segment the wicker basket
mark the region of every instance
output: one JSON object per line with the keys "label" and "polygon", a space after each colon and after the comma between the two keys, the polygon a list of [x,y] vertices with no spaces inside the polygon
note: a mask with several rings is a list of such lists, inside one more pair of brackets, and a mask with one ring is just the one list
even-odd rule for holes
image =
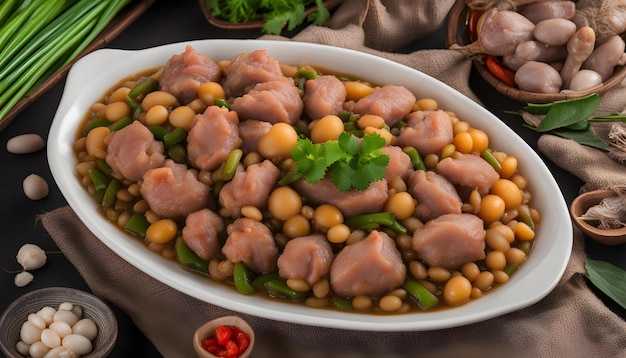
{"label": "wicker basket", "polygon": [[[538,93],[525,91],[510,86],[495,77],[485,66],[480,58],[472,60],[473,65],[479,74],[500,93],[516,101],[528,103],[549,103],[560,100],[563,100],[585,96],[594,93],[601,95],[608,90],[622,82],[626,75],[626,66],[618,66],[615,70],[614,74],[606,81],[600,85],[581,91],[570,91],[551,94]],[[464,45],[471,43],[469,32],[469,20],[470,10],[466,5],[464,0],[457,0],[449,14],[446,37],[447,45],[449,47],[455,44]]]}

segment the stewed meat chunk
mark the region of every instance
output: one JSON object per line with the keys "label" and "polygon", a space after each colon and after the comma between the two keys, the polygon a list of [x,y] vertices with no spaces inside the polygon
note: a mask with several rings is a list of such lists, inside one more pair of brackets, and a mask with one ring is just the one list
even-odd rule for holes
{"label": "stewed meat chunk", "polygon": [[484,222],[475,215],[463,213],[464,214],[446,214],[427,222],[423,228],[414,231],[412,245],[419,258],[430,266],[443,267],[452,270],[457,269],[465,263],[485,259],[485,235]]}
{"label": "stewed meat chunk", "polygon": [[198,97],[198,90],[203,83],[210,82],[219,82],[221,78],[221,71],[218,65],[209,57],[195,51],[191,46],[187,46],[184,53],[172,56],[164,67],[159,82],[162,90],[172,93],[181,103],[186,104]]}
{"label": "stewed meat chunk", "polygon": [[278,255],[278,249],[275,243],[273,235],[269,228],[261,222],[246,218],[238,218],[231,224],[227,226],[227,232],[228,236],[222,250],[227,259],[233,263],[242,262],[251,270],[260,274],[272,272],[276,270],[276,262]]}
{"label": "stewed meat chunk", "polygon": [[407,185],[409,191],[417,201],[417,205],[415,211],[415,215],[422,220],[425,221],[435,218],[444,214],[461,214],[462,201],[453,184],[444,177],[434,172],[418,170],[411,173]]}
{"label": "stewed meat chunk", "polygon": [[106,163],[112,168],[113,172],[121,174],[124,178],[136,181],[142,179],[143,175],[150,169],[162,166],[165,160],[164,150],[164,146],[162,142],[155,140],[154,135],[143,125],[136,120],[135,122],[118,131],[109,133],[104,140],[107,147]]}
{"label": "stewed meat chunk", "polygon": [[430,154],[436,154],[440,152],[444,146],[453,142],[454,136],[452,123],[448,114],[441,110],[426,113],[420,111],[412,112],[407,118],[407,126],[403,127],[398,138],[398,145],[403,146],[411,146],[417,149],[419,153],[423,155]]}
{"label": "stewed meat chunk", "polygon": [[227,110],[227,108],[215,106],[210,106],[201,114],[197,114],[192,121],[191,128],[187,137],[187,147],[189,160],[196,167],[200,169],[211,170],[217,169],[226,159],[231,150],[241,147],[242,140],[239,136],[238,128],[239,120],[236,112]]}
{"label": "stewed meat chunk", "polygon": [[240,138],[242,139],[242,148],[245,153],[256,152],[259,139],[264,135],[271,129],[272,125],[271,123],[264,121],[250,119],[240,121],[238,128]]}
{"label": "stewed meat chunk", "polygon": [[224,185],[219,194],[219,202],[223,207],[222,212],[232,217],[239,217],[241,214],[241,207],[249,205],[262,209],[266,208],[269,195],[277,183],[280,177],[280,170],[269,160],[265,160],[258,164],[253,164],[249,166],[245,170],[238,170],[232,180]]}
{"label": "stewed meat chunk", "polygon": [[299,192],[301,196],[314,203],[318,204],[329,203],[339,208],[345,217],[349,217],[361,214],[379,212],[381,211],[388,196],[388,190],[387,181],[383,179],[370,184],[368,188],[364,190],[351,190],[347,192],[340,191],[332,182],[329,175],[315,184],[309,184],[301,180],[293,184],[294,189]]}
{"label": "stewed meat chunk", "polygon": [[208,206],[210,202],[209,191],[209,187],[198,180],[194,172],[188,169],[186,165],[176,163],[170,159],[166,159],[163,167],[149,170],[144,176],[140,191],[142,196],[148,203],[151,210],[161,217],[166,218],[176,219],[184,217],[191,213]]}
{"label": "stewed meat chunk", "polygon": [[487,194],[493,185],[500,177],[497,171],[487,162],[479,156],[469,154],[455,153],[454,156],[445,158],[438,163],[436,167],[436,171],[456,185],[475,188],[483,195]]}
{"label": "stewed meat chunk", "polygon": [[197,255],[204,260],[211,260],[220,254],[221,244],[218,235],[224,228],[224,219],[216,213],[206,208],[189,214],[186,219],[184,228],[182,230],[182,235],[184,243]]}
{"label": "stewed meat chunk", "polygon": [[244,52],[234,58],[229,65],[224,68],[223,73],[225,77],[222,82],[227,97],[238,97],[246,93],[258,83],[284,78],[279,62],[270,56],[266,50],[257,50],[250,53]]}
{"label": "stewed meat chunk", "polygon": [[234,99],[231,107],[233,111],[237,112],[241,120],[252,119],[266,121],[272,123],[282,122],[292,124],[296,122],[301,116],[303,111],[303,103],[298,90],[291,79],[284,77],[279,79],[269,81],[257,84],[247,93],[240,97]]}
{"label": "stewed meat chunk", "polygon": [[319,119],[327,115],[337,115],[343,108],[343,104],[346,99],[346,90],[344,84],[337,77],[329,75],[324,75],[317,78],[306,81],[304,93],[304,112],[311,120]]}
{"label": "stewed meat chunk", "polygon": [[385,178],[388,182],[394,178],[400,178],[406,181],[413,170],[413,166],[410,158],[400,147],[396,146],[387,146],[382,148],[381,147],[381,152],[386,155],[390,157],[389,163],[385,169]]}
{"label": "stewed meat chunk", "polygon": [[404,86],[386,85],[376,89],[370,94],[356,102],[352,109],[353,113],[366,114],[374,114],[382,117],[387,125],[391,127],[404,118],[411,110],[417,98]]}
{"label": "stewed meat chunk", "polygon": [[286,279],[301,279],[307,282],[311,286],[320,280],[320,278],[329,273],[334,256],[332,249],[327,239],[322,234],[315,234],[313,235],[299,237],[292,239],[287,243],[282,253],[278,258],[277,263],[280,277]]}
{"label": "stewed meat chunk", "polygon": [[379,296],[402,285],[406,276],[406,268],[401,258],[401,254],[397,248],[393,239],[384,232],[374,230],[364,239],[356,243],[346,246],[335,258],[330,271],[330,284],[334,291],[342,296],[351,297],[358,295]]}

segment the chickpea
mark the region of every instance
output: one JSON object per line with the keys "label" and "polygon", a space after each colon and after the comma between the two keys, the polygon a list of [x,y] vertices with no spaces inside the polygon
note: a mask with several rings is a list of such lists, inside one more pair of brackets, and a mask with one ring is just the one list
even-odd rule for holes
{"label": "chickpea", "polygon": [[503,270],[506,266],[506,259],[505,254],[501,251],[492,251],[487,254],[487,255],[485,259],[485,262],[487,266],[490,270]]}
{"label": "chickpea", "polygon": [[385,212],[389,212],[393,213],[395,217],[399,220],[407,219],[412,216],[415,209],[416,204],[414,198],[407,192],[397,192],[389,197],[389,198],[385,204],[383,210]]}
{"label": "chickpea", "polygon": [[[507,252],[510,248],[510,243],[505,235],[501,229],[495,228],[489,228],[486,232],[485,240],[487,245],[494,250],[497,250],[503,252]],[[504,226],[503,224],[498,226]]]}
{"label": "chickpea", "polygon": [[518,222],[516,223],[515,224],[515,236],[518,240],[523,241],[529,241],[534,239],[535,235],[534,231],[527,224],[523,222]]}
{"label": "chickpea", "polygon": [[477,278],[480,273],[480,270],[477,264],[473,262],[470,262],[463,265],[460,270],[463,275],[471,282],[472,282]]}
{"label": "chickpea", "polygon": [[492,273],[488,271],[482,271],[476,278],[473,282],[473,286],[484,292],[491,288],[495,280],[493,273]]}
{"label": "chickpea", "polygon": [[208,106],[213,105],[215,99],[222,99],[226,98],[224,89],[219,83],[215,82],[206,82],[201,85],[198,90],[198,97]]}
{"label": "chickpea", "polygon": [[176,236],[178,228],[176,222],[170,219],[160,219],[149,226],[146,231],[146,240],[152,243],[160,244],[164,244],[171,241]]}
{"label": "chickpea", "polygon": [[340,134],[344,132],[344,125],[342,119],[335,115],[328,115],[323,117],[312,127],[310,135],[311,141],[314,143],[321,143],[325,142],[329,140],[337,140]]}
{"label": "chickpea", "polygon": [[298,139],[298,135],[295,129],[290,125],[286,123],[277,123],[272,126],[268,132],[259,139],[257,149],[258,151],[263,157],[271,159],[278,158],[286,158],[290,157],[291,149],[295,147]]}
{"label": "chickpea", "polygon": [[526,253],[522,250],[518,248],[512,248],[505,252],[505,253],[507,264],[519,265],[520,264],[526,259]]}
{"label": "chickpea", "polygon": [[384,311],[389,312],[397,311],[401,308],[403,303],[401,298],[398,297],[393,295],[387,295],[382,297],[379,301],[379,308]]}
{"label": "chickpea", "polygon": [[522,193],[518,186],[512,181],[508,179],[498,179],[494,184],[491,189],[491,193],[497,195],[504,200],[505,205],[505,209],[513,209],[519,206],[522,202]]}
{"label": "chickpea", "polygon": [[366,127],[381,128],[384,126],[385,122],[383,118],[377,115],[371,114],[365,114],[360,117],[357,121],[357,127],[361,129],[365,129]]}
{"label": "chickpea", "polygon": [[311,289],[309,285],[305,280],[301,279],[298,279],[290,278],[286,280],[286,283],[288,287],[295,291],[302,292],[306,292],[310,290]]}
{"label": "chickpea", "polygon": [[131,112],[130,108],[126,102],[114,102],[107,105],[105,111],[105,116],[108,121],[112,122],[116,122],[126,117],[130,116]]}
{"label": "chickpea", "polygon": [[312,291],[315,297],[320,298],[328,296],[330,292],[330,285],[328,280],[326,279],[321,279],[312,285]]}
{"label": "chickpea", "polygon": [[472,152],[481,152],[485,150],[489,147],[489,139],[487,135],[484,131],[474,128],[470,128],[468,131],[472,138],[473,146]]}
{"label": "chickpea", "polygon": [[422,98],[418,100],[417,99],[416,104],[420,110],[425,111],[433,111],[437,109],[438,105],[437,101],[431,98]]}
{"label": "chickpea", "polygon": [[104,159],[107,153],[106,150],[107,147],[104,141],[105,137],[110,133],[110,129],[106,127],[96,127],[90,131],[87,135],[86,142],[86,151],[91,155],[95,157],[100,159]]}
{"label": "chickpea", "polygon": [[459,121],[453,124],[453,131],[454,135],[456,135],[463,132],[468,132],[470,128],[470,124],[464,121]]}
{"label": "chickpea", "polygon": [[464,303],[468,301],[470,297],[472,289],[472,285],[466,277],[462,276],[455,276],[446,282],[443,291],[443,295],[444,299],[448,304],[453,305],[459,305]]}
{"label": "chickpea", "polygon": [[273,190],[268,199],[268,209],[274,218],[280,220],[286,220],[295,215],[299,214],[302,208],[302,199],[298,193],[295,190],[288,186],[282,186]]}
{"label": "chickpea", "polygon": [[309,235],[311,227],[310,226],[310,221],[303,216],[298,214],[287,219],[283,225],[282,231],[287,237],[291,239],[296,237],[300,237],[304,236]]}
{"label": "chickpea", "polygon": [[241,209],[241,214],[245,217],[256,221],[260,221],[263,219],[263,215],[261,211],[256,207],[255,206],[247,205],[248,206],[243,206]]}
{"label": "chickpea", "polygon": [[453,143],[457,151],[464,154],[470,154],[473,148],[473,140],[469,132],[465,131],[466,132],[460,132],[454,136]]}
{"label": "chickpea", "polygon": [[374,91],[374,88],[365,83],[358,81],[345,81],[344,86],[346,90],[346,101],[357,101],[362,98],[370,94]]}
{"label": "chickpea", "polygon": [[496,221],[503,215],[505,208],[505,203],[503,199],[496,195],[492,194],[486,194],[481,200],[480,207],[477,214],[483,221],[488,224],[492,222]]}
{"label": "chickpea", "polygon": [[444,282],[450,279],[451,275],[450,271],[442,267],[438,267],[434,266],[429,268],[428,269],[428,277],[434,281],[443,282]]}
{"label": "chickpea", "polygon": [[113,91],[113,92],[109,97],[108,103],[118,102],[125,102],[126,100],[126,96],[127,96],[131,89],[128,87],[121,87]]}
{"label": "chickpea", "polygon": [[418,261],[411,261],[409,264],[409,269],[414,278],[418,279],[419,280],[423,280],[427,278],[428,276],[428,271],[426,267],[422,262]]}
{"label": "chickpea", "polygon": [[342,212],[336,207],[332,205],[328,204],[323,204],[316,208],[313,216],[313,220],[316,225],[321,228],[326,230],[336,225],[343,223],[344,219]]}
{"label": "chickpea", "polygon": [[144,98],[142,102],[142,108],[146,111],[156,105],[161,105],[167,108],[172,107],[178,104],[178,101],[174,95],[168,92],[158,90],[160,91],[149,92]]}
{"label": "chickpea", "polygon": [[388,130],[384,128],[366,127],[363,131],[364,134],[369,134],[376,133],[380,135],[385,141],[386,145],[390,145],[393,139],[393,135]]}
{"label": "chickpea", "polygon": [[159,126],[164,124],[168,120],[169,112],[167,108],[162,105],[155,105],[148,110],[145,114],[145,121],[146,125],[155,125]]}
{"label": "chickpea", "polygon": [[372,301],[370,297],[361,295],[357,295],[359,296],[355,296],[352,300],[352,306],[356,309],[362,311],[368,310],[370,309],[372,305]]}
{"label": "chickpea", "polygon": [[501,178],[511,178],[515,173],[517,169],[518,165],[517,159],[516,158],[512,156],[508,156],[501,162],[501,166],[502,168],[499,172]]}
{"label": "chickpea", "polygon": [[191,127],[191,123],[196,113],[191,107],[187,106],[179,106],[172,110],[169,115],[169,122],[173,127],[182,128],[189,132]]}
{"label": "chickpea", "polygon": [[350,236],[351,232],[350,228],[344,224],[338,224],[334,225],[328,229],[327,236],[328,241],[332,243],[345,243]]}

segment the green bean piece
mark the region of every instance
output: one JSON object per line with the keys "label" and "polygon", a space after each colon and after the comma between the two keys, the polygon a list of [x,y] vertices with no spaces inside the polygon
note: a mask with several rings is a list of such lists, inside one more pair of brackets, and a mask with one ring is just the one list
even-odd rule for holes
{"label": "green bean piece", "polygon": [[177,163],[185,164],[187,161],[187,152],[186,147],[180,144],[176,144],[174,145],[168,149],[168,153],[169,157]]}
{"label": "green bean piece", "polygon": [[439,304],[439,299],[434,294],[429,291],[423,286],[417,282],[408,278],[402,287],[415,299],[419,307],[425,310],[435,307]]}
{"label": "green bean piece", "polygon": [[353,136],[360,138],[361,138],[365,135],[363,130],[358,129],[354,129],[356,130],[346,131],[346,132]]}
{"label": "green bean piece", "polygon": [[214,98],[214,105],[221,107],[224,107],[230,110],[231,108],[230,103],[225,99],[220,98],[216,98],[215,100]]}
{"label": "green bean piece", "polygon": [[505,267],[503,271],[509,276],[510,276],[516,271],[519,266],[518,262],[513,264],[507,264]]}
{"label": "green bean piece", "polygon": [[130,218],[125,226],[125,230],[140,235],[141,237],[145,237],[146,231],[149,225],[148,221],[143,214],[139,214],[135,213]]}
{"label": "green bean piece", "polygon": [[344,131],[349,132],[353,131],[358,130],[358,129],[355,122],[346,121],[348,122],[344,122]]}
{"label": "green bean piece", "polygon": [[530,208],[526,205],[520,205],[518,208],[518,214],[521,221],[528,225],[534,232],[535,229],[535,224],[531,214]]}
{"label": "green bean piece", "polygon": [[110,122],[104,118],[94,118],[88,122],[84,127],[82,132],[85,134],[89,133],[92,129],[99,127],[107,127],[111,125],[111,122]]}
{"label": "green bean piece", "polygon": [[403,150],[410,158],[412,163],[415,170],[419,170],[426,171],[426,168],[421,156],[417,150],[417,149],[413,147],[408,146],[403,148]]}
{"label": "green bean piece", "polygon": [[481,154],[480,156],[486,161],[497,171],[501,171],[502,169],[501,163],[498,161],[489,149],[485,149]]}
{"label": "green bean piece", "polygon": [[97,169],[89,169],[88,172],[92,182],[96,191],[104,190],[108,187],[109,181],[109,180],[104,173]]}
{"label": "green bean piece", "polygon": [[338,113],[338,117],[345,123],[350,121],[351,114],[353,114],[349,111],[344,109]]}
{"label": "green bean piece", "polygon": [[179,236],[175,243],[175,250],[178,262],[182,267],[208,274],[208,270],[209,262],[202,259],[189,248],[184,242],[182,236]]}
{"label": "green bean piece", "polygon": [[238,262],[234,264],[233,273],[233,279],[236,289],[241,293],[247,295],[253,294],[256,290],[251,284],[250,272],[248,270],[246,266],[243,262]]}
{"label": "green bean piece", "polygon": [[346,298],[338,296],[333,297],[333,303],[338,309],[346,311],[350,311],[354,309],[350,300]]}
{"label": "green bean piece", "polygon": [[243,151],[238,148],[230,151],[224,164],[222,168],[218,171],[217,175],[217,179],[223,181],[230,181],[234,176],[236,172],[238,166],[243,156]]}
{"label": "green bean piece", "polygon": [[110,182],[105,191],[102,199],[101,204],[104,207],[112,207],[115,203],[116,199],[116,195],[121,186],[121,182],[117,179],[113,178]]}
{"label": "green bean piece", "polygon": [[527,255],[529,254],[531,247],[532,246],[531,241],[525,241],[521,243],[520,243],[518,247],[521,250]]}
{"label": "green bean piece", "polygon": [[143,97],[149,93],[152,92],[158,88],[159,83],[157,79],[149,77],[144,80],[136,85],[131,90],[127,95],[127,99],[131,99],[133,101],[137,102]]}
{"label": "green bean piece", "polygon": [[393,213],[387,212],[380,213],[375,213],[358,215],[345,220],[346,225],[361,228],[375,227],[380,226],[384,226],[389,228],[399,233],[405,234],[409,231],[397,221]]}
{"label": "green bean piece", "polygon": [[292,300],[301,300],[309,296],[309,292],[302,292],[296,291],[288,287],[285,281],[278,279],[280,280],[273,280],[269,281],[264,284],[265,288],[272,294],[282,297],[288,298]]}
{"label": "green bean piece", "polygon": [[297,181],[303,177],[304,175],[299,173],[296,171],[289,171],[283,176],[281,178],[278,183],[278,186],[283,186],[288,185]]}
{"label": "green bean piece", "polygon": [[111,167],[108,164],[105,159],[97,158],[95,162],[96,162],[97,168],[105,175],[109,177],[110,177],[113,171]]}
{"label": "green bean piece", "polygon": [[303,78],[307,80],[314,79],[315,79],[319,76],[318,73],[314,69],[310,68],[303,68],[298,70],[295,74],[295,77],[299,78]]}
{"label": "green bean piece", "polygon": [[174,129],[168,133],[164,135],[163,140],[163,142],[165,146],[165,148],[170,148],[174,145],[179,143],[185,140],[187,136],[187,131],[184,129],[179,127]]}
{"label": "green bean piece", "polygon": [[163,141],[163,137],[170,132],[165,128],[160,126],[154,125],[150,125],[146,127],[151,131],[155,138],[155,139]]}
{"label": "green bean piece", "polygon": [[117,131],[127,126],[133,122],[133,119],[130,117],[125,117],[115,122],[109,126],[109,129],[113,132]]}
{"label": "green bean piece", "polygon": [[400,121],[399,121],[395,124],[394,124],[393,128],[401,129],[402,128],[407,126],[408,124],[407,125],[406,121],[402,120]]}
{"label": "green bean piece", "polygon": [[261,275],[257,277],[251,282],[251,286],[257,290],[260,290],[265,288],[264,284],[270,281],[279,280],[279,276],[278,272],[273,272],[267,274]]}

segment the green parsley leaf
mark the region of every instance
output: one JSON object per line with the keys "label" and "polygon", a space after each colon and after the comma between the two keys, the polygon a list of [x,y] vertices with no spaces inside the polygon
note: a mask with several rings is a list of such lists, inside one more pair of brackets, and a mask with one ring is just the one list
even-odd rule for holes
{"label": "green parsley leaf", "polygon": [[325,176],[327,172],[330,173],[331,181],[340,191],[346,192],[352,189],[364,190],[372,183],[385,177],[385,169],[389,163],[390,157],[382,153],[380,149],[386,145],[385,140],[379,135],[375,133],[363,136],[361,143],[347,132],[342,132],[338,139],[315,144],[308,139],[299,139],[295,147],[291,150],[291,155],[297,167],[297,173],[303,175],[306,183],[315,184]]}

